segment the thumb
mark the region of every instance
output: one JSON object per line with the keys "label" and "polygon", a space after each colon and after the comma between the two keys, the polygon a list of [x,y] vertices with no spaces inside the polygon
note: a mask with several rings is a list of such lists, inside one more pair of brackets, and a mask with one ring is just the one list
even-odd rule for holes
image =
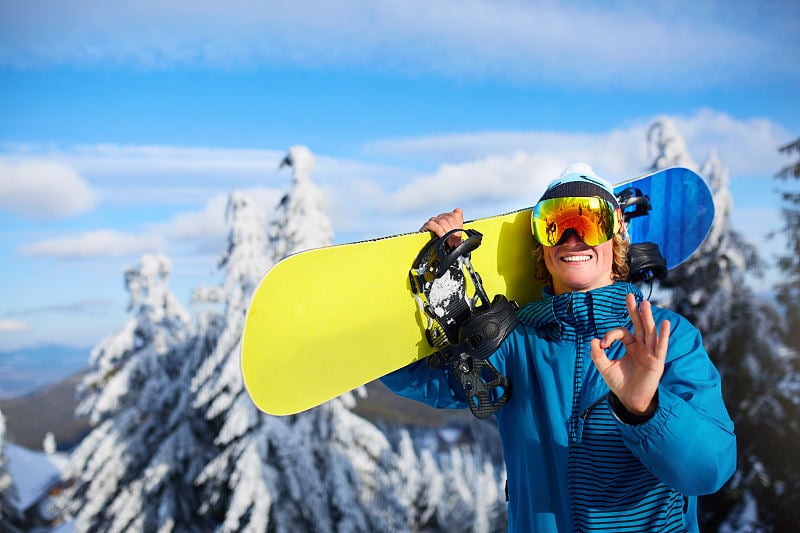
{"label": "thumb", "polygon": [[590,355],[594,363],[602,375],[611,363],[611,361],[607,356],[599,338],[595,338],[590,341]]}

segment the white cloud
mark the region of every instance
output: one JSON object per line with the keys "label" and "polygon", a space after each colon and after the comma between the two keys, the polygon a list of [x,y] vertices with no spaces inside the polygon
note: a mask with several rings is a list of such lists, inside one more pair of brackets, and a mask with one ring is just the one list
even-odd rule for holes
{"label": "white cloud", "polygon": [[510,132],[498,131],[398,139],[379,140],[365,145],[364,149],[367,153],[414,161],[433,162],[469,163],[480,159],[502,157],[510,158],[520,151],[532,156],[557,160],[565,164],[575,161],[593,161],[593,166],[603,169],[605,173],[623,175],[645,160],[646,148],[644,141],[648,122],[643,121],[624,128],[598,133],[571,132],[525,131]]}
{"label": "white cloud", "polygon": [[45,257],[55,257],[67,259],[109,257],[119,257],[157,251],[162,251],[166,248],[164,240],[160,235],[150,234],[137,235],[113,230],[102,229],[85,232],[77,236],[49,239],[21,246],[20,251],[23,255]]}
{"label": "white cloud", "polygon": [[[652,158],[647,152],[646,132],[654,117],[648,117],[611,130],[598,132],[496,131],[378,140],[362,147],[366,159],[399,162],[392,166],[316,154],[315,181],[323,190],[338,239],[349,240],[415,230],[428,216],[458,206],[469,208],[467,216],[473,218],[524,207],[534,203],[546,184],[571,162],[588,162],[600,175],[614,182],[641,174]],[[29,255],[68,257],[119,255],[178,247],[190,254],[216,254],[222,250],[227,229],[223,218],[228,194],[235,188],[253,194],[268,220],[280,196],[291,187],[291,172],[277,167],[285,152],[281,150],[250,150],[156,146],[85,145],[48,153],[47,149],[26,147],[40,158],[80,170],[104,202],[113,206],[162,205],[171,209],[160,221],[143,221],[143,235],[117,234],[107,246],[94,244],[108,235],[102,231],[33,243],[22,249]],[[771,176],[782,162],[775,148],[786,141],[788,133],[768,119],[740,119],[705,108],[687,116],[672,117],[697,162],[702,162],[714,147],[735,181],[751,176]]]}
{"label": "white cloud", "polygon": [[73,169],[57,162],[41,159],[27,159],[20,161],[0,160],[0,208],[23,216],[30,219],[41,221],[68,217],[85,212],[93,208],[96,202],[95,193],[87,182]]}
{"label": "white cloud", "polygon": [[[74,214],[81,206],[85,210],[100,202],[106,207],[116,208],[137,205],[202,207],[213,196],[224,195],[234,189],[274,188],[285,190],[291,184],[291,173],[278,167],[286,151],[157,145],[129,145],[101,144],[60,147],[4,143],[0,145],[0,208],[17,209],[33,215],[60,211]],[[21,203],[14,194],[18,188],[25,192],[25,201]]]}
{"label": "white cloud", "polygon": [[[423,210],[437,205],[437,198],[446,197],[456,201],[471,201],[498,202],[508,206],[512,200],[534,202],[538,192],[568,164],[575,162],[587,162],[601,175],[613,183],[640,175],[653,160],[646,143],[646,133],[655,116],[612,130],[598,133],[533,131],[527,132],[486,132],[428,137],[379,140],[365,145],[364,149],[367,154],[418,162],[448,161],[433,172],[416,177],[407,185],[393,192],[388,190],[383,201],[386,208]],[[723,163],[730,171],[731,179],[738,180],[754,177],[770,178],[783,162],[777,148],[792,137],[785,129],[771,121],[763,118],[739,119],[718,111],[702,109],[690,115],[671,117],[696,161],[702,163],[714,149]]]}
{"label": "white cloud", "polygon": [[429,173],[409,169],[377,178],[354,165],[348,180],[338,182],[323,177],[325,168],[320,168],[315,180],[325,178],[327,185],[325,189],[337,236],[345,241],[417,230],[428,217],[455,207],[464,207],[467,218],[472,219],[530,206],[538,199],[547,184],[570,163],[587,162],[602,176],[614,181],[640,174],[644,161],[644,125],[629,129],[596,134],[565,134],[545,132],[496,132],[378,141],[364,148],[370,155],[404,161],[412,167],[431,166]]}
{"label": "white cloud", "polygon": [[[365,175],[362,181],[334,187],[330,198],[334,201],[335,227],[338,231],[343,227],[354,237],[376,236],[415,230],[430,216],[457,206],[464,208],[467,218],[477,218],[529,206],[536,201],[546,185],[570,163],[588,162],[599,174],[613,183],[641,175],[652,162],[653,154],[648,154],[646,134],[655,117],[649,117],[615,129],[598,133],[533,131],[506,132],[502,131],[378,140],[364,146],[364,151],[373,158],[403,161],[413,167],[430,166],[430,172],[408,172],[405,178],[393,180],[370,180]],[[701,164],[715,148],[721,161],[730,171],[732,183],[740,196],[736,205],[749,205],[748,187],[754,182],[747,177],[769,178],[780,165],[777,147],[786,141],[789,133],[767,119],[740,119],[712,110],[704,109],[685,116],[672,116],[680,134],[685,138],[693,159]],[[765,210],[776,213],[774,205]]]}
{"label": "white cloud", "polygon": [[[611,182],[640,174],[650,161],[644,134],[654,118],[650,117],[603,132],[495,131],[378,140],[364,145],[363,152],[369,159],[401,162],[394,166],[316,155],[315,181],[323,188],[335,227],[349,232],[365,224],[362,217],[418,215],[460,202],[481,201],[513,208],[513,203],[531,202],[544,185],[570,162],[586,161]],[[9,160],[31,151],[54,168],[75,169],[91,183],[91,192],[109,206],[156,205],[183,207],[183,211],[159,224],[158,232],[174,241],[192,244],[196,250],[211,250],[225,237],[224,206],[230,190],[240,189],[263,195],[262,207],[268,215],[280,195],[291,187],[291,172],[277,169],[285,151],[200,147],[121,145],[84,145],[53,151],[43,148],[19,147],[4,158]],[[761,118],[741,119],[705,108],[690,115],[672,117],[698,163],[714,148],[734,179],[751,176],[769,176],[784,163],[775,148],[788,140],[789,134],[773,122]]]}
{"label": "white cloud", "polygon": [[30,325],[24,322],[13,320],[9,320],[5,319],[0,321],[0,333],[12,333],[17,332],[26,331],[30,329]]}
{"label": "white cloud", "polygon": [[103,315],[107,314],[112,307],[114,302],[106,298],[91,298],[87,299],[82,299],[62,304],[51,304],[39,306],[35,306],[13,310],[13,314],[17,316],[24,316],[44,314],[62,313],[68,313],[74,315],[78,314]]}
{"label": "white cloud", "polygon": [[144,178],[148,180],[159,180],[165,177],[179,178],[190,175],[203,181],[225,179],[252,179],[256,176],[268,176],[277,172],[279,164],[286,151],[272,150],[242,149],[153,145],[124,145],[105,143],[106,144],[81,145],[58,153],[59,157],[66,162],[77,165],[88,174],[99,176],[112,176],[117,179],[135,178]]}
{"label": "white cloud", "polygon": [[792,134],[779,125],[767,119],[759,118],[737,119],[728,114],[708,109],[703,109],[690,116],[678,116],[673,118],[677,128],[698,160],[705,157],[711,150],[716,150],[721,161],[730,169],[733,176],[762,178],[771,178],[786,161],[785,157],[778,153],[778,147],[795,138]]}
{"label": "white cloud", "polygon": [[[176,214],[171,220],[158,227],[176,243],[188,244],[201,252],[219,254],[224,248],[225,239],[228,233],[228,228],[225,220],[226,210],[229,194],[218,194],[209,199],[202,210]],[[260,187],[241,190],[265,213],[272,213],[284,191]]]}
{"label": "white cloud", "polygon": [[[17,157],[21,154],[34,153],[39,157],[76,168],[90,181],[105,206],[126,209],[132,206],[164,207],[178,211],[148,228],[147,232],[163,236],[169,243],[189,247],[191,252],[220,253],[227,231],[224,220],[225,205],[231,190],[242,190],[249,194],[269,219],[280,197],[291,187],[292,173],[288,168],[279,169],[279,163],[286,154],[285,150],[107,144],[85,145],[55,149],[48,146],[6,145],[7,158]],[[327,199],[327,205],[337,231],[348,231],[363,224],[363,220],[354,218],[354,197],[371,205],[380,206],[384,190],[408,181],[413,172],[405,168],[315,154],[314,180],[322,188]]]}
{"label": "white cloud", "polygon": [[201,147],[99,144],[78,146],[63,150],[48,152],[48,157],[77,169],[93,184],[105,202],[115,205],[126,204],[196,205],[205,203],[208,198],[239,188],[250,188],[264,184],[273,184],[277,187],[287,185],[290,181],[289,174],[278,171],[278,166],[286,151]]}
{"label": "white cloud", "polygon": [[586,161],[601,175],[614,183],[641,174],[647,164],[645,136],[647,123],[641,122],[625,128],[600,133],[520,132],[492,132],[378,141],[365,146],[366,153],[415,162],[448,161],[438,165],[432,172],[415,176],[400,187],[385,187],[379,192],[370,189],[371,196],[384,212],[399,215],[405,212],[430,215],[457,206],[470,206],[475,210],[466,214],[472,218],[530,206],[536,201],[548,183],[559,175],[568,164]]}
{"label": "white cloud", "polygon": [[753,83],[752,75],[797,80],[800,68],[785,50],[796,49],[798,8],[794,2],[784,2],[772,10],[754,3],[703,2],[633,3],[624,1],[596,3],[465,0],[398,0],[337,2],[232,0],[224,3],[199,3],[188,0],[121,2],[90,0],[56,3],[43,0],[7,3],[0,25],[0,64],[20,66],[47,64],[133,64],[148,68],[201,63],[227,68],[257,65],[356,66],[473,77],[489,77],[577,87],[584,84],[645,87],[655,83],[672,83],[681,86],[716,86],[735,81]]}
{"label": "white cloud", "polygon": [[534,194],[544,189],[547,183],[560,173],[564,166],[557,158],[541,154],[528,154],[521,151],[509,156],[495,156],[459,164],[444,164],[432,175],[417,178],[399,190],[388,195],[386,199],[386,208],[398,211],[423,211],[434,203],[439,203],[443,199],[458,203],[479,201],[484,202],[500,201],[512,198],[520,198],[520,208],[535,202]]}
{"label": "white cloud", "polygon": [[179,241],[199,242],[206,241],[213,241],[216,245],[216,251],[222,250],[219,245],[226,233],[224,221],[227,199],[227,195],[216,195],[209,200],[201,211],[184,212],[175,215],[165,228],[173,238]]}

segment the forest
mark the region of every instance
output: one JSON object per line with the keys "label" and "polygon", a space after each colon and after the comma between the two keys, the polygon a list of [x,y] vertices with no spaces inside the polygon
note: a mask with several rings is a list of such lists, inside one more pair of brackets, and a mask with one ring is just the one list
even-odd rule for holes
{"label": "forest", "polygon": [[[241,334],[251,295],[268,268],[289,253],[332,244],[334,229],[325,211],[323,194],[313,181],[313,153],[299,145],[288,152],[294,182],[271,214],[259,211],[245,192],[231,191],[227,206],[227,247],[219,253],[219,285],[196,287],[189,310],[169,290],[170,258],[148,253],[123,273],[129,297],[128,320],[92,349],[88,373],[79,387],[79,414],[90,419],[91,432],[70,452],[59,516],[77,531],[229,532],[438,531],[505,532],[505,468],[494,423],[471,421],[443,428],[372,421],[356,413],[356,403],[370,401],[363,387],[301,414],[273,417],[257,410],[243,386],[239,364]],[[800,268],[800,139],[777,149],[785,155],[786,166],[776,170],[773,186],[779,191],[785,226],[763,229],[763,238],[781,239],[785,254],[777,258],[760,256],[753,242],[732,228],[728,169],[713,152],[698,164],[669,118],[653,122],[644,140],[654,158],[644,172],[676,166],[692,168],[705,178],[714,196],[716,218],[710,234],[694,256],[652,287],[652,301],[681,313],[701,330],[706,349],[722,375],[724,400],[734,421],[738,444],[738,470],[721,491],[700,499],[700,517],[702,530],[726,532],[790,532],[800,521]],[[26,529],[9,504],[15,487],[3,460],[4,425],[0,423],[0,519],[12,531]],[[771,294],[756,293],[747,283],[776,261],[782,273]]]}

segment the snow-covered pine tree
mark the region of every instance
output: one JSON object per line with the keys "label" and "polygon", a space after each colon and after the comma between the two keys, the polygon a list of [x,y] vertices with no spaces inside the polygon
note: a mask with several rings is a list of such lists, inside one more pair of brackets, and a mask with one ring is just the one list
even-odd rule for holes
{"label": "snow-covered pine tree", "polygon": [[783,308],[786,318],[785,335],[788,345],[800,350],[800,137],[778,149],[782,153],[795,158],[793,162],[787,165],[778,172],[776,176],[780,183],[779,193],[783,203],[782,212],[784,223],[777,236],[783,240],[785,252],[777,260],[782,273],[782,278],[776,288],[777,292],[776,298]]}
{"label": "snow-covered pine tree", "polygon": [[493,420],[479,420],[469,417],[454,416],[444,427],[402,426],[382,422],[382,429],[392,443],[401,466],[391,474],[398,499],[407,510],[412,531],[435,532],[457,532],[468,531],[476,533],[501,532],[507,530],[507,505],[503,488],[506,477],[500,438]]}
{"label": "snow-covered pine tree", "polygon": [[469,448],[453,447],[448,452],[442,465],[444,490],[443,497],[437,510],[437,518],[442,531],[463,532],[501,532],[507,529],[505,504],[500,494],[501,479],[491,462],[479,460],[481,453],[475,454]]}
{"label": "snow-covered pine tree", "polygon": [[[706,348],[722,375],[724,396],[735,423],[738,442],[738,469],[733,479],[717,494],[703,498],[701,505],[701,520],[706,528],[730,531],[762,531],[781,530],[779,514],[798,507],[797,502],[787,506],[788,493],[785,475],[782,468],[785,457],[773,457],[775,448],[789,450],[798,436],[787,432],[792,423],[787,417],[785,392],[776,386],[787,374],[787,347],[780,340],[775,309],[770,303],[758,300],[747,284],[748,275],[759,272],[760,262],[753,245],[730,226],[730,219],[733,203],[728,186],[728,172],[713,152],[699,170],[710,186],[715,202],[716,216],[711,232],[699,250],[685,263],[672,271],[659,288],[659,304],[669,307],[685,316],[702,331]],[[678,165],[698,169],[673,123],[667,118],[659,119],[650,129],[648,138],[654,158],[652,170]],[[765,237],[770,228],[762,228]]]}
{"label": "snow-covered pine tree", "polygon": [[[761,302],[762,313],[756,316],[757,322],[752,332],[743,330],[732,342],[732,346],[743,345],[750,349],[733,350],[732,357],[743,357],[752,352],[758,354],[757,362],[747,366],[735,386],[741,387],[742,422],[736,427],[740,438],[740,453],[750,458],[746,468],[741,468],[736,479],[740,482],[735,486],[742,494],[734,513],[725,525],[724,531],[742,531],[749,527],[754,531],[792,531],[800,521],[800,456],[795,449],[800,438],[800,265],[800,191],[784,181],[800,178],[800,159],[782,169],[776,176],[782,187],[779,191],[783,205],[784,224],[778,235],[786,252],[777,258],[781,271],[775,294],[777,308],[769,302]],[[785,153],[800,152],[800,138],[779,149]],[[751,516],[757,516],[758,521],[748,520]],[[762,228],[762,236],[769,228]]]}
{"label": "snow-covered pine tree", "polygon": [[276,219],[271,226],[268,246],[261,216],[243,194],[233,193],[228,209],[229,247],[221,262],[225,278],[222,291],[205,291],[207,295],[220,294],[225,308],[224,326],[214,349],[195,377],[196,403],[217,431],[214,443],[219,451],[197,479],[204,503],[200,512],[219,523],[219,531],[401,531],[407,528],[405,511],[395,498],[389,474],[397,467],[388,441],[376,427],[351,412],[354,396],[348,393],[304,414],[287,417],[272,417],[257,411],[242,385],[239,367],[239,344],[249,297],[268,266],[286,254],[328,244],[332,237],[331,224],[324,212],[321,193],[311,180],[313,157],[306,147],[293,147],[284,162],[294,169],[294,185],[280,202]]}
{"label": "snow-covered pine tree", "polygon": [[700,169],[689,154],[684,141],[669,118],[663,118],[656,121],[650,129],[648,135],[650,149],[654,156],[653,171],[675,166],[681,166],[693,169],[703,176],[711,189],[715,210],[715,221],[706,239],[696,253],[686,262],[670,273],[666,281],[660,284],[660,288],[668,288],[668,301],[663,294],[659,303],[679,312],[691,320],[704,334],[704,342],[710,354],[723,353],[733,330],[742,326],[735,319],[735,314],[726,312],[737,306],[737,300],[751,301],[753,297],[749,291],[743,291],[746,273],[756,271],[760,265],[753,246],[745,241],[741,235],[730,227],[729,219],[733,206],[733,199],[728,186],[728,170],[723,166],[713,151]]}
{"label": "snow-covered pine tree", "polygon": [[[404,507],[414,530],[431,531],[439,529],[437,519],[437,508],[444,500],[444,477],[431,449],[426,444],[431,441],[430,437],[417,449],[419,442],[414,439],[409,428],[384,428],[385,434],[394,443],[397,455],[398,467],[391,475],[397,499]],[[429,429],[423,431],[426,436],[435,436],[435,430]]]}
{"label": "snow-covered pine tree", "polygon": [[648,170],[653,171],[678,166],[692,169],[696,169],[696,164],[689,154],[685,141],[678,132],[673,121],[666,116],[655,120],[648,130],[646,135],[647,139],[648,156],[654,161]]}
{"label": "snow-covered pine tree", "polygon": [[186,350],[192,335],[188,316],[168,288],[169,261],[165,256],[148,254],[125,273],[126,287],[130,294],[130,309],[132,316],[119,331],[100,342],[92,352],[90,371],[81,384],[78,413],[89,417],[93,429],[70,456],[70,477],[75,482],[69,490],[69,510],[78,531],[193,531],[197,526],[195,511],[197,504],[193,499],[192,481],[198,470],[193,464],[204,457],[193,428],[195,418],[189,410]]}
{"label": "snow-covered pine tree", "polygon": [[280,166],[290,166],[293,170],[293,182],[291,191],[282,197],[277,208],[277,214],[271,225],[269,233],[270,250],[275,261],[302,250],[314,248],[331,244],[333,237],[332,225],[325,211],[323,193],[311,180],[314,167],[314,156],[306,146],[292,146]]}
{"label": "snow-covered pine tree", "polygon": [[[227,249],[221,257],[218,265],[224,277],[221,287],[201,287],[195,290],[194,297],[195,303],[221,304],[222,310],[205,309],[205,323],[212,324],[218,331],[193,379],[192,386],[195,393],[195,405],[201,408],[209,420],[216,420],[222,412],[227,414],[228,425],[244,420],[231,420],[228,412],[245,391],[240,373],[239,360],[240,341],[243,330],[247,307],[256,286],[273,263],[267,253],[267,241],[265,231],[265,218],[244,192],[235,191],[230,194],[226,210],[226,219],[229,229]],[[258,413],[253,406],[252,414]]]}
{"label": "snow-covered pine tree", "polygon": [[[445,479],[460,479],[469,487],[473,487],[472,493],[474,518],[472,532],[494,532],[499,533],[507,530],[507,506],[505,490],[506,472],[503,460],[502,443],[494,420],[479,420],[469,416],[466,421],[462,430],[467,437],[468,446],[460,446],[460,450],[464,455],[464,461],[470,461],[472,466],[466,469],[466,473],[454,474],[447,472],[448,468],[452,468],[453,461],[444,461],[443,466]],[[448,519],[447,523],[452,523],[454,519]],[[453,516],[458,516],[463,513],[457,512]]]}
{"label": "snow-covered pine tree", "polygon": [[7,525],[12,532],[11,524],[19,518],[14,507],[12,502],[16,499],[16,489],[12,478],[8,469],[8,465],[5,454],[6,430],[6,424],[5,417],[0,410],[0,524]]}
{"label": "snow-covered pine tree", "polygon": [[259,443],[254,436],[270,425],[272,433],[282,433],[281,420],[267,418],[257,410],[244,389],[239,366],[240,343],[248,303],[255,288],[272,263],[267,253],[266,222],[263,215],[244,192],[235,191],[230,194],[226,211],[226,222],[229,228],[228,245],[218,264],[224,278],[221,286],[196,289],[194,301],[223,305],[221,310],[206,309],[204,323],[215,331],[208,333],[202,362],[197,368],[192,380],[195,406],[212,430],[208,443],[213,445],[213,455],[195,480],[202,504],[198,512],[221,531],[267,531],[269,513],[274,496],[266,480],[279,474],[261,460],[267,440]]}

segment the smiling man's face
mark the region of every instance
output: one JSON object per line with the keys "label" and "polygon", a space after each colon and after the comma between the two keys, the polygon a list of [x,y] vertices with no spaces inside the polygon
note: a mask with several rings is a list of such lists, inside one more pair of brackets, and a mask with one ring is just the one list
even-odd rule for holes
{"label": "smiling man's face", "polygon": [[587,245],[573,233],[566,241],[559,245],[543,247],[545,263],[553,279],[553,289],[556,294],[575,291],[588,291],[613,283],[612,267],[613,263],[613,238],[595,247]]}

